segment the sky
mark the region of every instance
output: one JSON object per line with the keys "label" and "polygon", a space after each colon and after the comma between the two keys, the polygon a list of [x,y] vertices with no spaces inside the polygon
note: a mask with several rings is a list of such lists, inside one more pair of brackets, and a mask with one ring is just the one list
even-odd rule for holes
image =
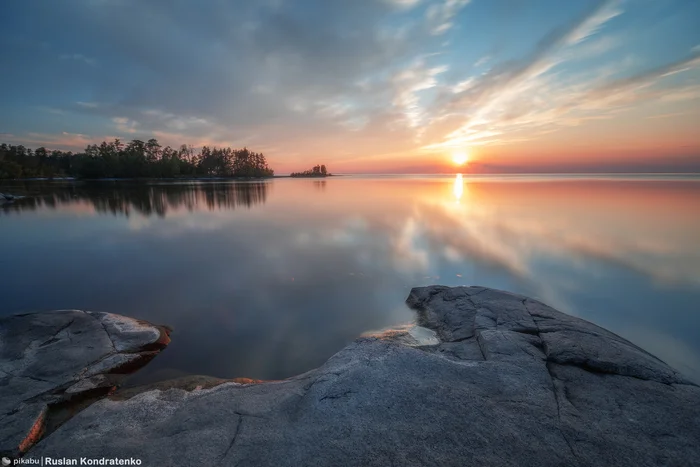
{"label": "sky", "polygon": [[[700,172],[700,2],[694,0],[346,0],[25,0],[0,2],[3,30],[0,36],[0,141],[32,147],[79,150],[104,140],[157,139],[163,145],[248,147],[263,154],[278,174],[301,170],[320,163],[339,173],[544,172]],[[457,167],[452,159],[461,154],[469,156],[466,165]]]}

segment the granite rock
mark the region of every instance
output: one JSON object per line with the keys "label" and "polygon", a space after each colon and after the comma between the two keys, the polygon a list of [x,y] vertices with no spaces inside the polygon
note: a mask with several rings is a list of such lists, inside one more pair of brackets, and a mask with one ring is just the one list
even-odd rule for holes
{"label": "granite rock", "polygon": [[100,398],[114,389],[123,377],[146,363],[169,343],[168,329],[114,314],[71,310],[60,310],[51,312],[19,314],[0,319],[0,454],[11,456],[21,455],[46,434],[48,428],[54,429],[67,412],[75,412],[86,403]]}
{"label": "granite rock", "polygon": [[[526,297],[482,287],[431,287],[413,289],[406,303],[417,312],[416,327],[362,337],[340,351],[319,368],[287,380],[247,384],[231,382],[196,386],[192,391],[178,388],[133,390],[127,397],[108,397],[83,410],[37,444],[28,455],[60,457],[136,457],[145,465],[368,466],[526,466],[679,466],[700,465],[700,388],[652,355],[616,335],[580,319],[565,315],[538,301]],[[38,408],[27,407],[33,417]]]}

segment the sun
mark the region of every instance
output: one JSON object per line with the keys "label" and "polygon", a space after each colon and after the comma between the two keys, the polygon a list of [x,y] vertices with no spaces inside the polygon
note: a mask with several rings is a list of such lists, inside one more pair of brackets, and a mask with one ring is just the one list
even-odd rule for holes
{"label": "sun", "polygon": [[467,151],[457,151],[452,154],[452,160],[454,164],[460,166],[465,164],[469,161],[469,157]]}

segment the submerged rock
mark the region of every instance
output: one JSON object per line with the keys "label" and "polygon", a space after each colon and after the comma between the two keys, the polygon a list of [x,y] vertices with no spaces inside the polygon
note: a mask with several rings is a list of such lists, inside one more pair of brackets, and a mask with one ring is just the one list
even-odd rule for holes
{"label": "submerged rock", "polygon": [[145,364],[169,343],[168,331],[164,328],[114,314],[68,310],[50,312],[23,314],[0,319],[0,455],[16,456],[24,453],[43,436],[85,406],[112,391],[124,376]]}
{"label": "submerged rock", "polygon": [[136,457],[145,465],[213,465],[468,466],[611,466],[698,465],[700,459],[700,388],[656,358],[618,336],[585,321],[561,313],[533,299],[481,287],[430,287],[413,289],[406,303],[418,312],[417,328],[397,330],[356,340],[317,369],[283,381],[248,384],[190,381],[191,391],[180,389],[133,391],[125,397],[103,399],[75,416],[34,447],[30,456]]}
{"label": "submerged rock", "polygon": [[0,204],[17,200],[24,198],[21,196],[17,196],[6,193],[0,193]]}

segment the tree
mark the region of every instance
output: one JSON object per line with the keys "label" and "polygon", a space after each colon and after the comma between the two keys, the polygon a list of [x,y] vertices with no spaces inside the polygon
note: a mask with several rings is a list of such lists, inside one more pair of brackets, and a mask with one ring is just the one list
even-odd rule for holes
{"label": "tree", "polygon": [[23,146],[0,145],[0,178],[51,177],[58,175],[82,178],[106,178],[175,177],[183,175],[191,176],[252,177],[266,177],[274,175],[274,171],[269,168],[263,154],[251,151],[247,148],[240,149],[203,147],[198,155],[192,146],[182,145],[177,150],[168,146],[163,148],[156,139],[151,139],[146,142],[134,140],[125,145],[118,139],[114,141],[88,145],[83,152],[77,154],[55,150],[50,152],[42,147],[33,152]]}

